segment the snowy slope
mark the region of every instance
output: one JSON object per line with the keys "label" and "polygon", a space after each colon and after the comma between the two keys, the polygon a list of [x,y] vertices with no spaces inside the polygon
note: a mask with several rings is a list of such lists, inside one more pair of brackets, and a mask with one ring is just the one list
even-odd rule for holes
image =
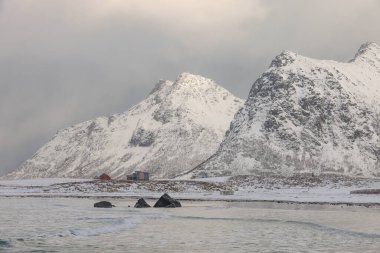
{"label": "snowy slope", "polygon": [[102,172],[108,173],[115,178],[122,178],[135,170],[150,171],[152,177],[163,178],[170,177],[194,167],[215,152],[223,138],[233,116],[243,103],[241,99],[237,98],[211,80],[203,77],[183,72],[174,82],[168,81],[161,81],[156,85],[147,98],[124,113],[105,117],[101,117],[61,130],[30,159],[25,162],[19,169],[6,176],[6,178],[74,177],[87,178],[92,177]]}
{"label": "snowy slope", "polygon": [[374,43],[367,43],[362,45],[353,59],[346,63],[327,60],[318,60],[304,57],[295,53],[286,51],[277,56],[272,62],[270,68],[255,82],[243,107],[235,116],[228,133],[217,152],[206,161],[192,171],[188,176],[197,177],[219,176],[260,173],[264,171],[288,175],[296,172],[331,173],[340,173],[351,176],[380,177],[380,106],[380,47]]}

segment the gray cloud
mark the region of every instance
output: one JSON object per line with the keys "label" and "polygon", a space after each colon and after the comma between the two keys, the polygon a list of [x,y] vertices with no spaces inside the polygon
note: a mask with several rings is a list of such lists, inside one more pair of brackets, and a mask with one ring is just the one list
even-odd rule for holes
{"label": "gray cloud", "polygon": [[380,22],[380,5],[378,0],[315,0],[311,1],[293,0],[286,1],[274,0],[186,0],[182,1],[166,0],[149,1],[145,0],[107,0],[52,1],[48,0],[20,1],[5,0],[0,3],[0,173],[15,169],[23,161],[29,157],[59,129],[94,117],[127,110],[130,106],[143,99],[158,79],[174,79],[180,72],[187,71],[210,77],[240,97],[246,97],[252,83],[268,66],[272,58],[283,50],[288,49],[307,56],[345,61],[350,59],[361,44],[366,41],[380,42],[380,31],[377,26]]}

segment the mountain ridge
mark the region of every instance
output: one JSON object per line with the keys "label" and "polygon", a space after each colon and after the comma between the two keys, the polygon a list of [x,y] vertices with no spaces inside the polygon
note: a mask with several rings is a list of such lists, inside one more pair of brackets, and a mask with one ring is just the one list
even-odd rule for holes
{"label": "mountain ridge", "polygon": [[273,59],[269,67],[253,85],[244,106],[237,112],[226,135],[217,152],[190,172],[192,177],[202,177],[250,174],[265,172],[288,174],[301,172],[324,173],[337,173],[353,176],[380,176],[379,166],[380,152],[380,119],[379,115],[380,87],[380,47],[374,43],[364,43],[350,62],[340,62],[329,60],[318,60],[302,56],[289,51],[284,51]]}
{"label": "mountain ridge", "polygon": [[80,123],[58,131],[50,141],[40,148],[34,156],[23,163],[19,169],[5,176],[7,178],[65,177],[80,177],[91,178],[102,172],[110,174],[114,178],[122,178],[135,170],[149,171],[152,177],[160,178],[171,177],[190,168],[206,158],[214,152],[224,135],[235,112],[242,104],[242,100],[236,97],[210,79],[188,73],[183,73],[173,82],[165,80],[160,80],[144,100],[122,113],[98,118]]}

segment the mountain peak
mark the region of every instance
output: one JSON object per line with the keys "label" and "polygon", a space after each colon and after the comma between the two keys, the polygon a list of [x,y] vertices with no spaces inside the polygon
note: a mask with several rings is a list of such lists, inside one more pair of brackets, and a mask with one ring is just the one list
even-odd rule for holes
{"label": "mountain peak", "polygon": [[184,83],[188,82],[193,83],[197,81],[204,80],[208,79],[204,77],[199,75],[192,74],[187,72],[183,72],[177,77],[174,83]]}
{"label": "mountain peak", "polygon": [[9,174],[7,178],[73,177],[90,178],[99,173],[106,173],[115,178],[122,178],[136,170],[150,171],[152,177],[161,178],[169,178],[189,170],[205,160],[216,151],[235,113],[244,102],[209,79],[188,73],[182,73],[175,82],[160,80],[155,86],[148,97],[124,113],[107,117],[103,117],[77,124],[59,132],[30,159],[23,163],[19,169]]}
{"label": "mountain peak", "polygon": [[200,75],[196,75],[188,72],[182,72],[178,77],[177,79],[186,78],[194,78]]}
{"label": "mountain peak", "polygon": [[374,42],[367,42],[363,44],[362,44],[359,49],[354,58],[354,59],[361,58],[380,58],[380,49],[379,45]]}
{"label": "mountain peak", "polygon": [[359,47],[358,53],[361,53],[374,50],[378,51],[380,49],[379,45],[378,45],[374,42],[367,42],[363,44]]}
{"label": "mountain peak", "polygon": [[177,88],[183,89],[187,89],[194,91],[202,87],[202,89],[207,89],[209,88],[218,86],[213,80],[202,76],[193,74],[186,72],[184,72],[178,76],[174,82],[173,87],[173,89],[179,89]]}
{"label": "mountain peak", "polygon": [[227,133],[217,152],[191,172],[191,176],[200,177],[241,175],[266,173],[266,175],[290,174],[303,172],[344,174],[350,176],[380,177],[380,132],[378,115],[380,96],[380,47],[374,43],[364,43],[360,49],[354,63],[345,63],[328,60],[318,60],[302,56],[285,50],[273,60],[271,67],[254,82],[249,96],[242,109],[236,113]]}
{"label": "mountain peak", "polygon": [[298,54],[295,53],[287,50],[284,50],[281,54],[277,55],[274,60],[273,59],[269,67],[280,67],[293,63],[296,59],[298,55]]}

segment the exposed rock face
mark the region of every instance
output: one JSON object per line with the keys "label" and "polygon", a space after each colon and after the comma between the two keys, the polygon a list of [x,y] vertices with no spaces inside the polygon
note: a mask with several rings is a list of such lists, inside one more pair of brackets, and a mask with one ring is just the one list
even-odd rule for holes
{"label": "exposed rock face", "polygon": [[152,207],[142,198],[140,198],[137,202],[134,207],[137,208],[147,208]]}
{"label": "exposed rock face", "polygon": [[238,111],[224,140],[216,153],[190,173],[194,177],[203,177],[245,174],[254,174],[260,172],[270,172],[286,175],[299,172],[328,173],[337,173],[353,176],[380,176],[380,47],[374,43],[365,43],[359,50],[354,59],[346,63],[332,61],[311,59],[291,52],[284,52],[274,59],[269,69],[254,83],[243,108]]}
{"label": "exposed rock face", "polygon": [[167,81],[161,81],[156,85],[147,98],[124,113],[95,119],[69,127],[60,131],[30,159],[23,163],[20,168],[5,177],[10,178],[78,177],[85,178],[92,178],[99,173],[106,173],[115,179],[122,178],[136,170],[149,171],[152,178],[169,178],[193,168],[215,152],[223,138],[235,113],[243,104],[242,100],[234,96],[211,80],[203,77],[186,73],[182,73],[175,82]]}
{"label": "exposed rock face", "polygon": [[161,196],[159,200],[155,203],[154,207],[157,208],[165,207],[166,208],[170,208],[181,207],[181,206],[180,202],[172,198],[166,193],[165,194]]}
{"label": "exposed rock face", "polygon": [[95,202],[94,207],[99,208],[111,208],[115,206],[110,203],[111,202],[105,201],[101,201],[96,203]]}

